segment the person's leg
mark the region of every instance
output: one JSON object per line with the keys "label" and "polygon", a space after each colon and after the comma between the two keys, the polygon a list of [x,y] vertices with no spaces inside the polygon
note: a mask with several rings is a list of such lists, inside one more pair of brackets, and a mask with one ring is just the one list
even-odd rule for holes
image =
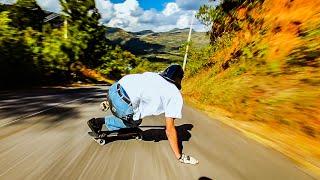
{"label": "person's leg", "polygon": [[130,128],[123,122],[124,121],[120,119],[113,115],[108,115],[110,116],[106,116],[104,119],[106,127],[108,130],[109,131],[113,131],[118,130],[124,128]]}
{"label": "person's leg", "polygon": [[[122,128],[133,128],[138,126],[141,122],[142,121],[135,121],[129,122],[121,120],[124,119],[129,115],[133,116],[133,110],[132,106],[123,100],[123,96],[120,96],[117,89],[117,84],[119,83],[115,83],[109,88],[108,93],[108,97],[112,104],[110,104],[113,111],[116,115],[117,116],[113,115],[106,116],[103,120],[103,122],[101,126],[101,119],[97,120],[88,121],[88,123],[89,127],[95,132],[96,130],[98,133],[104,123],[105,124],[108,130],[111,131],[118,130]],[[124,94],[125,94],[123,89],[121,89],[123,95]],[[89,121],[92,122],[94,123],[89,123]],[[122,118],[117,118],[120,117]]]}
{"label": "person's leg", "polygon": [[120,96],[118,88],[118,83],[116,83],[112,85],[109,90],[109,99],[111,102],[111,111],[113,111],[115,116],[123,118],[134,113],[131,104],[129,104],[122,99],[128,97],[124,97],[125,92],[121,87],[120,89],[122,96]]}
{"label": "person's leg", "polygon": [[125,128],[134,128],[138,127],[141,123],[142,122],[141,120],[135,121],[132,122],[134,123],[129,123],[120,119],[120,118],[115,117],[114,115],[109,115],[111,116],[107,116],[104,118],[106,127],[109,131],[113,131]]}
{"label": "person's leg", "polygon": [[[110,87],[109,92],[109,100],[111,101],[112,107],[110,107],[114,114],[113,116],[106,116],[105,119],[106,125],[109,130],[117,130],[123,128],[133,128],[132,123],[129,123],[130,118],[127,117],[132,117],[134,112],[131,104],[127,104],[129,103],[123,99],[128,98],[130,102],[130,98],[126,96],[125,90],[120,86],[120,90],[117,86],[119,85],[116,83]],[[120,93],[117,91],[121,91]],[[128,121],[125,120],[128,119]]]}
{"label": "person's leg", "polygon": [[[99,134],[102,128],[103,124],[105,124],[105,118],[93,118],[88,121],[87,122],[87,123],[89,127],[92,131],[93,132],[97,134]],[[116,94],[116,84],[118,83],[114,83],[108,90],[107,92],[107,96],[115,96]],[[103,109],[105,109],[104,107]]]}

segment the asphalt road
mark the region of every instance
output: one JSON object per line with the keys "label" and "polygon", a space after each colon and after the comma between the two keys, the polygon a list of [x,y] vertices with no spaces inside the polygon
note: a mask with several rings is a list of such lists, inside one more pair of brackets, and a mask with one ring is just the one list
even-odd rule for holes
{"label": "asphalt road", "polygon": [[199,160],[199,164],[195,166],[182,164],[175,159],[165,135],[163,127],[164,121],[162,116],[144,119],[142,126],[145,136],[143,141],[131,140],[119,140],[100,146],[87,135],[88,129],[86,121],[92,117],[101,117],[105,114],[99,110],[99,104],[105,94],[106,87],[92,86],[94,87],[70,88],[45,88],[0,92],[0,179],[8,180],[17,179],[124,179],[150,179],[154,180],[175,179],[215,179],[219,180],[240,179],[255,180],[259,179],[274,180],[283,180],[290,179],[301,180],[313,178],[299,169],[291,160],[279,153],[242,136],[239,132],[217,121],[211,119],[202,113],[185,105],[183,112],[183,119],[176,121],[181,143],[186,154],[192,155]]}

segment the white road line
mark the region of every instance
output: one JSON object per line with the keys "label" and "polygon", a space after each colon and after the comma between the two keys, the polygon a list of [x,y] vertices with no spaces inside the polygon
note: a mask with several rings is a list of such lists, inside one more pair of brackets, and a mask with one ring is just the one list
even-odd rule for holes
{"label": "white road line", "polygon": [[0,128],[16,122],[21,120],[24,119],[35,116],[36,115],[37,115],[50,110],[58,107],[64,105],[69,104],[82,99],[86,98],[90,96],[92,96],[92,94],[90,95],[76,99],[63,103],[59,103],[56,105],[52,107],[45,109],[42,110],[31,114],[20,117],[14,120],[10,120],[9,122],[6,122],[0,125]]}

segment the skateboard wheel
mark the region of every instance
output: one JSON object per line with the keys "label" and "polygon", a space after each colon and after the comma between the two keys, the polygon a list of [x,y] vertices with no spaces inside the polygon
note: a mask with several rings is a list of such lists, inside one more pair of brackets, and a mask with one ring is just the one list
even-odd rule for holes
{"label": "skateboard wheel", "polygon": [[141,141],[143,139],[142,135],[139,135],[135,137],[135,139]]}
{"label": "skateboard wheel", "polygon": [[99,144],[100,145],[105,145],[105,140],[103,139],[101,139],[97,141]]}
{"label": "skateboard wheel", "polygon": [[100,103],[100,109],[103,111],[107,111],[110,107],[108,102],[106,101],[102,101],[104,102]]}

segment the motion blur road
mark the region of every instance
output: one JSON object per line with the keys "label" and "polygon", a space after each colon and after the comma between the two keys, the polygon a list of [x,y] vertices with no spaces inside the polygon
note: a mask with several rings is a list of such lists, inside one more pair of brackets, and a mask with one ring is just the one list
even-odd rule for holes
{"label": "motion blur road", "polygon": [[9,180],[20,179],[140,179],[162,180],[167,179],[215,179],[219,180],[238,179],[252,179],[281,180],[290,179],[301,180],[313,178],[302,171],[292,162],[280,153],[259,144],[243,136],[237,131],[223,124],[216,120],[212,120],[202,113],[187,106],[184,107],[182,120],[177,120],[177,127],[183,147],[184,152],[197,158],[200,163],[196,166],[182,164],[175,159],[165,135],[163,127],[164,121],[161,116],[144,119],[142,128],[145,132],[144,141],[130,140],[116,140],[101,147],[86,134],[89,130],[86,124],[87,120],[93,117],[101,117],[105,114],[99,110],[99,103],[104,99],[107,86],[92,86],[77,88],[44,88],[25,90],[0,92],[0,179]]}

